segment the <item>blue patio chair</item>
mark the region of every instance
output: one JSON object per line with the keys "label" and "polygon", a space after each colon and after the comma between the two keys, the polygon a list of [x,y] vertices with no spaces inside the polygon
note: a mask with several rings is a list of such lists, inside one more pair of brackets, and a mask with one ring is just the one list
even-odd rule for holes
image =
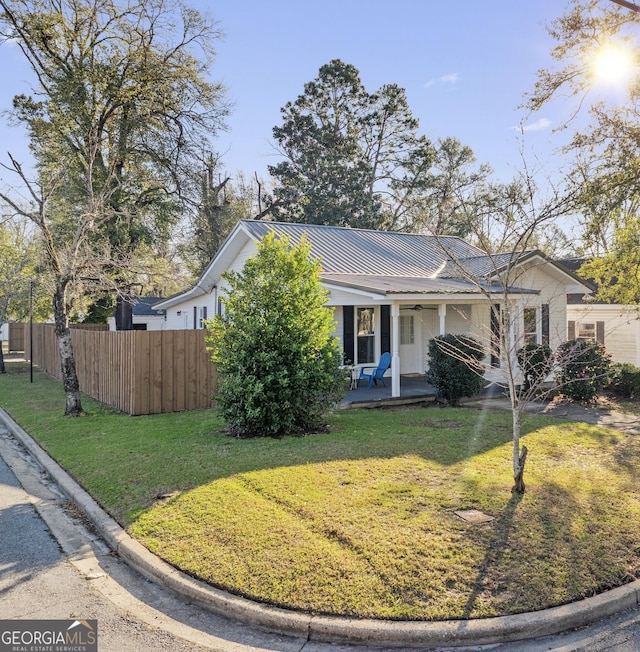
{"label": "blue patio chair", "polygon": [[386,385],[383,378],[386,371],[391,366],[391,354],[388,352],[384,352],[381,356],[377,367],[362,367],[360,370],[360,374],[358,382],[362,379],[368,379],[368,388],[371,388],[373,384],[376,384],[379,379],[386,388]]}

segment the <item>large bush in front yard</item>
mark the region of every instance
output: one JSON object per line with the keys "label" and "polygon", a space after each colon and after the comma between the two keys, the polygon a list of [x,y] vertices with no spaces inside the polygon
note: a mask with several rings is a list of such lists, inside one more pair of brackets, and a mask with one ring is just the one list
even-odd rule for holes
{"label": "large bush in front yard", "polygon": [[640,368],[628,363],[616,363],[611,366],[609,388],[615,395],[625,399],[636,399],[640,397]]}
{"label": "large bush in front yard", "polygon": [[562,343],[556,353],[556,361],[558,369],[556,379],[560,393],[574,401],[592,401],[600,391],[607,386],[611,363],[604,346],[592,340],[575,339]]}
{"label": "large bush in front yard", "polygon": [[217,398],[224,416],[232,432],[239,436],[280,436],[306,433],[322,428],[324,415],[345,393],[345,381],[340,371],[341,355],[337,339],[333,337],[334,327],[331,310],[324,306],[327,296],[320,282],[320,263],[310,259],[310,246],[305,240],[293,247],[287,238],[278,239],[269,234],[258,246],[257,254],[248,260],[241,271],[227,273],[224,277],[229,286],[223,300],[224,312],[208,322],[210,332],[208,343],[219,374],[219,393]]}
{"label": "large bush in front yard", "polygon": [[483,372],[480,363],[484,356],[480,343],[473,338],[466,336],[449,334],[435,338],[429,341],[429,364],[425,380],[436,388],[438,398],[445,400],[453,406],[458,405],[461,398],[475,396],[483,387]]}

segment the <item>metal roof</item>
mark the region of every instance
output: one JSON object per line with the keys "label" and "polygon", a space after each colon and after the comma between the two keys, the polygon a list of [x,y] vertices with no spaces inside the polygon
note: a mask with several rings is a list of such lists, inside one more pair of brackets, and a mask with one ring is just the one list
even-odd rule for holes
{"label": "metal roof", "polygon": [[163,315],[167,312],[164,310],[157,310],[152,306],[164,300],[162,297],[134,297],[132,300],[132,314],[136,316],[156,316]]}
{"label": "metal roof", "polygon": [[[406,277],[398,276],[358,274],[330,274],[322,272],[321,277],[327,283],[367,291],[380,293],[384,295],[391,294],[479,294],[485,291],[498,293],[503,291],[502,286],[497,284],[481,283],[463,279],[445,279],[429,277]],[[511,287],[508,292],[515,293],[536,293],[535,290]]]}
{"label": "metal roof", "polygon": [[[194,298],[211,291],[221,274],[239,252],[245,236],[259,242],[270,232],[289,237],[292,244],[297,245],[304,235],[310,244],[312,256],[321,262],[321,274],[325,282],[382,295],[395,294],[449,294],[493,292],[502,291],[501,286],[489,281],[510,264],[520,264],[530,257],[543,254],[535,250],[491,255],[457,237],[370,230],[310,224],[288,223],[241,219],[193,288],[161,302],[162,308],[167,308],[189,298]],[[507,290],[513,293],[531,293],[535,290],[511,286]],[[581,282],[570,270],[564,273]]]}
{"label": "metal roof", "polygon": [[438,236],[315,225],[246,220],[241,224],[256,241],[262,239],[269,231],[288,236],[293,244],[297,244],[305,233],[311,245],[311,252],[314,257],[320,258],[323,271],[327,273],[377,275],[426,278],[437,274],[450,258],[461,259],[486,255],[483,251],[459,238],[450,236]]}
{"label": "metal roof", "polygon": [[469,276],[476,278],[480,278],[494,275],[509,266],[517,265],[522,259],[531,255],[536,252],[530,251],[525,251],[521,252],[509,252],[490,255],[486,254],[479,256],[464,258],[455,258],[453,261],[449,260],[439,275],[444,278],[461,278]]}

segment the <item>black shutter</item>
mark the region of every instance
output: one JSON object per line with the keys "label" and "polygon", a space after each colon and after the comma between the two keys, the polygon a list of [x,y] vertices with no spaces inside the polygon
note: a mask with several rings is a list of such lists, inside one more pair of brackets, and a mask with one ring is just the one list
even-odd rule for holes
{"label": "black shutter", "polygon": [[500,304],[496,304],[491,307],[490,314],[491,342],[491,367],[500,367],[501,341],[501,330],[500,325],[501,319]]}
{"label": "black shutter", "polygon": [[541,319],[542,317],[542,344],[549,345],[550,339],[550,308],[549,304],[542,304]]}
{"label": "black shutter", "polygon": [[344,361],[346,363],[353,363],[355,359],[354,349],[355,345],[354,336],[354,306],[343,306],[343,339]]}
{"label": "black shutter", "polygon": [[193,328],[196,329],[198,328],[197,321],[197,308],[198,307],[194,306],[193,311]]}
{"label": "black shutter", "polygon": [[605,340],[605,321],[596,321],[596,341],[604,346]]}
{"label": "black shutter", "polygon": [[576,339],[576,322],[574,321],[568,321],[568,340],[572,340]]}
{"label": "black shutter", "polygon": [[380,341],[381,349],[380,354],[387,352],[391,352],[391,326],[390,305],[381,305],[381,336]]}

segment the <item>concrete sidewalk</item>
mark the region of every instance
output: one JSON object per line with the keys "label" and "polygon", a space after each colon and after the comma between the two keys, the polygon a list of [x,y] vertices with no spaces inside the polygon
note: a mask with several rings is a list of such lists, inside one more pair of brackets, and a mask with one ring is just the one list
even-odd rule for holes
{"label": "concrete sidewalk", "polygon": [[[374,648],[443,648],[493,645],[542,637],[584,626],[637,607],[640,602],[640,580],[579,602],[532,613],[485,619],[437,622],[389,621],[316,616],[267,606],[217,590],[178,571],[158,558],[124,532],[68,474],[37,445],[35,441],[0,408],[0,422],[27,450],[62,491],[88,518],[109,547],[143,575],[159,585],[215,613],[267,631],[305,642],[304,649],[309,651],[311,642],[319,644],[313,649],[321,649],[324,644],[364,645]],[[492,398],[490,407],[500,407]],[[545,644],[540,649],[553,649]]]}

